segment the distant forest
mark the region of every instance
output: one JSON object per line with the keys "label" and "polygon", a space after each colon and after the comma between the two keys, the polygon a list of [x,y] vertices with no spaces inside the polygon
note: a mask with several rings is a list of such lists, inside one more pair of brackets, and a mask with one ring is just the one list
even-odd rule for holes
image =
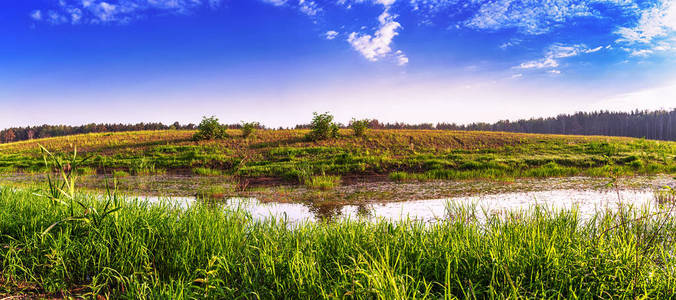
{"label": "distant forest", "polygon": [[[503,120],[492,124],[488,123],[475,123],[464,125],[460,125],[453,123],[425,123],[421,124],[391,123],[382,123],[377,120],[371,120],[369,127],[373,129],[420,129],[441,130],[494,131],[553,134],[594,135],[637,137],[649,139],[676,141],[676,109],[670,110],[619,112],[600,111],[596,112],[579,112],[571,115],[563,114],[555,117],[524,119],[516,121]],[[41,138],[62,136],[87,133],[116,132],[147,130],[164,130],[168,129],[185,130],[192,130],[197,128],[196,124],[183,125],[176,121],[171,126],[159,123],[117,124],[90,124],[79,126],[55,125],[47,125],[11,128],[0,131],[0,142],[4,143]],[[226,125],[232,129],[240,128],[241,124]],[[310,127],[308,125],[296,125],[297,129]]]}
{"label": "distant forest", "polygon": [[475,123],[467,125],[446,124],[442,123],[436,125],[436,129],[459,130],[503,131],[510,132],[582,135],[621,136],[651,139],[676,141],[676,108],[670,111],[666,110],[649,111],[617,112],[602,111],[589,113],[585,112],[579,112],[571,115],[563,114],[556,117],[531,119],[512,122],[505,120],[493,124],[483,123]]}

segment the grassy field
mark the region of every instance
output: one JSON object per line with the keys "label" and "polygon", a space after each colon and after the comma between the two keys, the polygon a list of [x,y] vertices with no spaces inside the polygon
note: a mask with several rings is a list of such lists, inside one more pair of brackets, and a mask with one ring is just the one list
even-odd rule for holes
{"label": "grassy field", "polygon": [[348,221],[290,226],[279,220],[258,221],[238,211],[219,209],[198,202],[184,210],[168,204],[154,205],[112,198],[102,199],[80,194],[75,198],[81,205],[59,203],[31,192],[0,187],[0,296],[59,297],[75,296],[117,298],[283,299],[346,298],[353,299],[560,298],[669,298],[676,294],[676,262],[673,258],[676,224],[673,220],[639,211],[609,212],[582,223],[574,212],[549,212],[540,208],[503,218],[494,217],[482,224],[466,209],[449,209],[448,219],[434,225],[405,221],[399,223]]}
{"label": "grassy field", "polygon": [[238,130],[229,130],[230,138],[221,140],[194,142],[190,131],[152,131],[91,134],[27,141],[0,145],[0,172],[45,172],[38,143],[57,153],[69,154],[75,145],[82,156],[93,155],[80,170],[84,173],[117,172],[117,176],[171,173],[186,173],[204,176],[231,176],[235,178],[280,179],[298,182],[316,182],[314,176],[336,176],[346,178],[375,176],[388,177],[393,180],[468,179],[478,178],[495,179],[508,179],[518,177],[552,177],[578,175],[599,176],[666,173],[676,174],[676,143],[629,138],[543,135],[489,132],[432,131],[428,130],[371,130],[363,137],[353,137],[350,130],[342,130],[339,138],[315,142],[305,141],[305,130],[263,130],[248,138],[241,137]]}

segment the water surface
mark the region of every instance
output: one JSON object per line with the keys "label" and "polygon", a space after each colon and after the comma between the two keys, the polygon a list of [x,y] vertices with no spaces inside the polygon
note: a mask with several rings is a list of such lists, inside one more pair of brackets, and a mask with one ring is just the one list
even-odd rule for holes
{"label": "water surface", "polygon": [[[616,209],[621,205],[630,205],[636,208],[657,206],[652,190],[629,190],[609,191],[587,190],[550,190],[548,191],[513,192],[486,195],[457,197],[437,199],[361,204],[357,205],[313,205],[313,203],[293,203],[261,202],[253,198],[228,198],[223,203],[223,207],[230,209],[240,209],[246,211],[255,219],[263,219],[273,217],[286,220],[290,223],[314,222],[318,220],[359,219],[398,221],[404,219],[409,219],[432,223],[449,217],[449,211],[453,212],[453,207],[462,207],[474,209],[478,218],[482,219],[495,214],[502,215],[514,212],[525,212],[536,206],[542,207],[556,211],[563,209],[577,209],[581,218],[586,218],[599,212]],[[188,206],[198,199],[189,197],[170,198],[153,196],[141,197],[151,202],[164,201],[176,201]]]}

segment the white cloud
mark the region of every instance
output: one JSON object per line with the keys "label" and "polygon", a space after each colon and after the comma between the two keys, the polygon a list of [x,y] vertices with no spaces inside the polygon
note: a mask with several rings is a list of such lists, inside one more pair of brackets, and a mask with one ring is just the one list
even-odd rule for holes
{"label": "white cloud", "polygon": [[636,48],[629,50],[631,56],[648,56],[660,52],[672,50],[676,49],[676,40],[668,37],[674,37],[676,32],[676,0],[661,0],[653,6],[642,11],[639,18],[633,27],[621,27],[614,32],[620,36],[616,42]]}
{"label": "white cloud", "polygon": [[276,6],[280,6],[286,4],[287,0],[262,0],[262,1]]}
{"label": "white cloud", "polygon": [[341,6],[345,6],[347,8],[351,8],[353,4],[362,4],[366,3],[379,5],[383,5],[387,7],[389,7],[393,5],[396,1],[397,0],[337,0],[336,3]]}
{"label": "white cloud", "polygon": [[327,31],[325,35],[326,39],[331,40],[335,39],[339,33],[337,31],[331,30],[329,31]]}
{"label": "white cloud", "polygon": [[[522,63],[514,68],[521,69],[551,69],[559,67],[559,60],[563,58],[573,57],[582,54],[594,53],[599,51],[606,47],[600,46],[593,48],[587,48],[587,46],[583,44],[566,45],[564,44],[556,43],[549,46],[543,58]],[[555,70],[550,70],[550,72],[558,74],[561,71]]]}
{"label": "white cloud", "polygon": [[650,49],[641,49],[639,50],[630,50],[630,56],[647,56],[653,53],[654,51]]}
{"label": "white cloud", "polygon": [[[31,14],[31,18],[35,20],[41,20],[53,24],[62,24],[66,23],[77,24],[128,23],[128,22],[159,11],[180,14],[190,13],[195,9],[201,6],[215,7],[219,6],[222,0],[126,0],[122,1],[104,0],[59,0],[57,6],[43,14],[41,10],[36,10]],[[268,0],[271,1],[280,1],[278,0]]]}
{"label": "white cloud", "polygon": [[67,10],[70,15],[72,25],[73,24],[78,24],[82,18],[82,10],[78,8],[72,8]]}
{"label": "white cloud", "polygon": [[408,64],[409,58],[400,50],[393,52],[391,45],[394,39],[402,28],[401,24],[395,20],[399,16],[390,14],[390,9],[396,2],[396,0],[338,0],[338,5],[343,5],[350,9],[353,4],[358,4],[365,3],[384,6],[384,11],[378,17],[378,26],[375,32],[372,34],[361,32],[368,27],[362,26],[359,32],[351,32],[347,39],[348,43],[363,56],[368,60],[373,62],[378,61],[384,58],[394,59],[397,65],[402,66]]}
{"label": "white cloud", "polygon": [[313,1],[299,0],[299,8],[301,12],[309,16],[314,16],[323,10]]}
{"label": "white cloud", "polygon": [[617,42],[623,42],[631,44],[636,43],[649,43],[657,38],[666,36],[672,33],[676,30],[676,1],[672,0],[662,0],[660,3],[653,7],[645,10],[641,13],[640,18],[634,27],[620,27],[616,32],[620,37]]}
{"label": "white cloud", "polygon": [[50,10],[47,15],[46,21],[52,24],[60,24],[67,23],[68,21],[67,17],[64,16],[55,11],[52,11]]}
{"label": "white cloud", "polygon": [[397,30],[401,28],[401,24],[395,21],[396,16],[391,16],[386,9],[378,18],[380,25],[377,31],[373,35],[353,32],[349,35],[348,40],[352,47],[359,52],[366,58],[371,61],[377,61],[387,55],[392,51],[390,46],[394,37],[398,34]]}
{"label": "white cloud", "polygon": [[532,69],[553,68],[558,67],[559,65],[558,61],[550,57],[548,57],[538,60],[537,60],[525,62],[519,65],[517,68],[524,69]]}
{"label": "white cloud", "polygon": [[116,14],[118,14],[118,6],[104,2],[102,2],[97,5],[95,9],[95,14],[101,21],[106,22],[114,20]]}
{"label": "white cloud", "polygon": [[42,12],[40,10],[36,10],[32,12],[30,16],[31,16],[32,19],[38,21],[42,19]]}
{"label": "white cloud", "polygon": [[504,49],[503,50],[508,48],[511,47],[519,45],[522,41],[523,40],[517,39],[512,39],[508,41],[503,43],[498,47],[502,49]]}
{"label": "white cloud", "polygon": [[[544,1],[522,0],[472,0],[460,3],[464,5],[456,5],[453,9],[463,9],[468,8],[472,10],[472,17],[460,24],[468,28],[494,31],[506,29],[516,29],[523,34],[536,35],[548,33],[554,28],[564,25],[576,18],[607,18],[596,8],[600,6],[610,6],[628,13],[632,13],[637,10],[636,4],[631,0],[552,0]],[[434,6],[447,6],[454,3],[450,0],[445,1],[421,0],[412,0],[412,2],[436,2]]]}
{"label": "white cloud", "polygon": [[396,0],[376,0],[376,3],[386,6],[390,6],[394,4]]}
{"label": "white cloud", "polygon": [[610,47],[610,45],[609,45],[605,47],[601,46],[599,46],[595,48],[592,49],[588,49],[584,52],[587,53],[592,53],[597,52],[603,49],[604,48]]}
{"label": "white cloud", "polygon": [[595,11],[587,5],[587,1],[560,0],[540,1],[516,0],[498,0],[483,2],[475,15],[463,23],[466,27],[485,30],[499,30],[507,28],[515,28],[524,33],[534,35],[544,34],[550,31],[552,27],[558,26],[573,18],[594,16]]}
{"label": "white cloud", "polygon": [[409,60],[407,56],[400,50],[399,50],[395,52],[397,63],[399,66],[403,66],[407,64],[408,64]]}
{"label": "white cloud", "polygon": [[[409,0],[410,9],[420,18],[419,23],[423,25],[434,25],[435,22],[444,22],[453,19],[459,15],[465,14],[469,8],[474,8],[479,1],[473,0],[469,1],[453,0]],[[442,18],[434,19],[438,16],[442,16]]]}

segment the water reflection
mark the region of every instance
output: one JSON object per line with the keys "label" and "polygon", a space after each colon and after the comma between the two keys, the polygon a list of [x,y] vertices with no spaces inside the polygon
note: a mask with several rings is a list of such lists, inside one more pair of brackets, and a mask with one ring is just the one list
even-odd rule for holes
{"label": "water reflection", "polygon": [[[554,210],[577,208],[581,218],[585,218],[608,209],[615,209],[621,204],[639,208],[647,205],[656,206],[653,190],[622,190],[617,193],[613,191],[579,190],[550,190],[551,191],[515,192],[463,197],[383,203],[375,203],[355,205],[345,205],[315,202],[302,204],[294,203],[262,203],[253,198],[231,198],[224,201],[223,206],[228,209],[240,209],[250,213],[253,218],[260,219],[271,217],[286,219],[289,223],[312,222],[320,220],[359,219],[396,221],[407,218],[427,222],[436,222],[449,217],[449,207],[457,207],[472,208],[480,219],[488,216],[528,210],[535,206],[539,206]],[[196,200],[192,198],[171,198],[171,201],[178,201],[188,206]],[[143,197],[152,202],[161,201],[159,197]]]}

